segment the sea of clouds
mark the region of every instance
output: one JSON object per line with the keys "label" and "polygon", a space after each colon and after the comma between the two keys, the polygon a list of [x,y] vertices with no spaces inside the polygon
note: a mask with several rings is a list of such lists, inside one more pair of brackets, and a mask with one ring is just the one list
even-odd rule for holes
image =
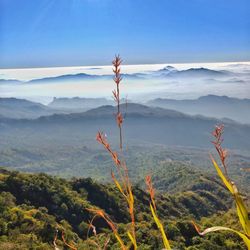
{"label": "sea of clouds", "polygon": [[[121,89],[123,96],[131,100],[135,100],[142,101],[155,98],[190,99],[209,94],[224,95],[240,98],[250,98],[250,62],[229,62],[224,63],[210,63],[166,64],[122,65],[122,73],[127,74],[139,74],[137,78],[124,78],[122,82]],[[111,98],[111,92],[115,86],[111,79],[101,78],[93,80],[85,79],[81,81],[60,81],[51,83],[50,81],[35,84],[29,81],[39,79],[62,76],[63,75],[75,75],[81,73],[92,75],[112,75],[112,66],[79,66],[77,67],[30,68],[22,69],[0,69],[0,97],[8,97],[25,98],[34,101],[45,103],[50,102],[53,97],[72,97],[76,96],[85,97],[102,97]],[[162,77],[157,72],[169,65],[179,71],[190,69],[204,68],[221,72],[225,72],[229,75],[222,78],[208,75],[204,77],[189,77],[185,78],[173,77]],[[13,82],[8,80],[17,80],[21,82]],[[144,75],[141,78],[140,74]]]}

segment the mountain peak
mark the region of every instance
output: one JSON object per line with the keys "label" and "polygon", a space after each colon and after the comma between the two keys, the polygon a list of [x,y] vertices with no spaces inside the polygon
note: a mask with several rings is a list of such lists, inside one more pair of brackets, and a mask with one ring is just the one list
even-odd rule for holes
{"label": "mountain peak", "polygon": [[175,67],[168,65],[163,68],[157,71],[162,72],[166,72],[177,71],[177,69]]}
{"label": "mountain peak", "polygon": [[220,100],[225,99],[223,100],[228,99],[226,100],[233,99],[225,95],[221,96],[210,94],[208,95],[199,97],[198,99],[201,100],[207,100],[205,99],[209,100],[220,99],[222,99]]}

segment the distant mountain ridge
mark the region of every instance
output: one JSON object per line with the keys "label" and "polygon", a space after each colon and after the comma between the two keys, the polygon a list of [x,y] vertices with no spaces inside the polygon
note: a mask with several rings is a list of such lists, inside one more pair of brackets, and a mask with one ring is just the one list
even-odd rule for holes
{"label": "distant mountain ridge", "polygon": [[213,70],[205,68],[190,68],[190,69],[178,71],[170,72],[169,74],[172,78],[173,76],[184,77],[219,77],[228,76],[229,74],[229,72],[223,71]]}
{"label": "distant mountain ridge", "polygon": [[[182,100],[158,98],[145,102],[146,106],[161,108],[172,112],[176,111],[190,115],[200,115],[206,117],[212,117],[225,120],[233,120],[242,123],[250,124],[250,99],[239,99],[226,96],[209,95],[205,96],[202,96],[196,99],[186,99]],[[47,116],[58,113],[58,114],[63,113],[67,114],[72,113],[81,113],[93,109],[95,109],[101,106],[114,105],[114,101],[103,98],[86,98],[82,97],[64,98],[59,98],[55,97],[48,105],[45,105],[23,99],[11,98],[0,98],[0,116],[8,118],[12,118],[19,119],[23,118],[32,119],[42,116]],[[140,106],[140,115],[150,108]],[[131,108],[132,104],[134,112],[138,107],[135,103],[133,104],[129,101]],[[154,109],[154,112],[164,114],[163,110]]]}
{"label": "distant mountain ridge", "polygon": [[105,98],[85,98],[81,97],[65,98],[58,98],[54,97],[53,101],[48,104],[49,107],[58,109],[67,110],[72,110],[73,112],[78,111],[86,111],[86,110],[95,108],[101,106],[106,105],[110,105],[114,104],[114,102]]}
{"label": "distant mountain ridge", "polygon": [[19,84],[23,82],[15,79],[0,79],[0,85],[3,84],[9,83],[8,84],[10,83],[13,84]]}
{"label": "distant mountain ridge", "polygon": [[29,119],[38,118],[39,116],[50,115],[56,112],[57,111],[54,111],[48,107],[39,103],[32,102],[24,99],[10,98],[0,98],[0,116],[2,116],[8,118],[13,118],[18,119],[25,118]]}
{"label": "distant mountain ridge", "polygon": [[[219,78],[228,76],[232,76],[235,74],[229,71],[221,70],[214,70],[206,68],[191,68],[184,70],[179,70],[171,66],[167,66],[159,70],[153,71],[147,73],[143,72],[139,73],[129,73],[131,74],[126,73],[122,74],[122,78],[132,80],[148,78],[160,77],[181,78],[208,78],[215,77]],[[54,83],[72,81],[99,80],[97,79],[109,80],[113,78],[113,75],[102,75],[82,73],[75,74],[68,74],[50,77],[41,78],[37,79],[33,79],[29,81],[10,80],[6,79],[0,79],[0,83],[18,83],[33,84]]]}
{"label": "distant mountain ridge", "polygon": [[[129,103],[121,106],[125,117],[124,129],[126,134],[126,138],[140,142],[156,143],[168,145],[173,145],[197,147],[209,147],[211,138],[210,132],[216,124],[223,122],[221,120],[199,116],[192,116],[176,111],[159,108],[148,107],[144,105]],[[16,138],[24,133],[33,134],[36,138],[35,131],[42,131],[48,136],[63,139],[63,137],[71,137],[73,132],[77,136],[94,136],[98,130],[104,131],[112,135],[116,129],[116,125],[114,121],[114,116],[117,109],[113,106],[104,106],[81,113],[69,114],[55,114],[51,116],[46,116],[33,120],[0,120],[1,133],[2,137],[6,133],[17,133]],[[250,125],[242,125],[235,122],[223,121],[226,128],[227,146],[231,148],[250,149]]]}
{"label": "distant mountain ridge", "polygon": [[[76,82],[88,80],[88,81],[93,80],[112,80],[113,76],[114,75],[98,75],[82,73],[77,73],[79,74],[69,74],[43,78],[33,79],[28,81],[24,81],[8,79],[0,79],[0,83],[7,84],[38,84],[51,83],[70,82]],[[134,80],[142,78],[146,74],[140,73],[136,73],[132,74],[122,74],[123,79],[130,79]]]}
{"label": "distant mountain ridge", "polygon": [[228,71],[222,70],[214,70],[206,68],[200,67],[202,68],[191,68],[182,70],[178,70],[172,66],[167,66],[163,68],[154,72],[152,72],[152,76],[155,76],[165,78],[188,78],[186,79],[193,78],[213,78],[211,77],[218,78],[225,77],[234,75],[234,73]]}
{"label": "distant mountain ridge", "polygon": [[4,118],[23,119],[34,119],[38,118],[42,116],[47,116],[55,114],[67,113],[65,114],[83,112],[100,106],[113,104],[113,102],[104,98],[82,98],[78,97],[70,98],[57,98],[55,97],[52,102],[47,105],[44,105],[40,103],[29,101],[25,99],[13,98],[0,98],[0,117]]}
{"label": "distant mountain ridge", "polygon": [[202,96],[197,99],[187,100],[189,99],[184,100],[180,100],[159,98],[149,101],[146,104],[150,106],[158,107],[176,110],[182,112],[192,115],[196,115],[200,114],[206,116],[218,118],[220,119],[224,118],[228,118],[242,123],[250,123],[250,99],[241,99],[224,96],[210,95]]}
{"label": "distant mountain ridge", "polygon": [[35,79],[28,82],[29,83],[36,83],[53,82],[59,82],[69,80],[80,81],[78,80],[88,79],[88,80],[92,79],[96,79],[100,77],[101,76],[96,75],[92,75],[84,73],[81,73],[77,74],[73,74],[63,75],[52,77],[48,77],[39,79]]}

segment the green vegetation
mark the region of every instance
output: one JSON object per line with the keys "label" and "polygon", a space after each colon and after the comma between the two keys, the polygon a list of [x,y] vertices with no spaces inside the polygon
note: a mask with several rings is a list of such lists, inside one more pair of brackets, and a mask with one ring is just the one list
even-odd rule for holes
{"label": "green vegetation", "polygon": [[223,125],[217,125],[213,132],[214,139],[213,143],[217,152],[219,156],[222,168],[221,166],[220,168],[215,160],[211,155],[211,159],[219,177],[220,177],[222,182],[231,194],[235,202],[236,209],[239,221],[242,227],[242,231],[235,229],[227,227],[220,226],[216,226],[208,228],[203,232],[200,232],[198,227],[194,224],[197,231],[202,236],[212,232],[223,231],[229,231],[234,233],[241,237],[248,249],[250,249],[250,220],[249,215],[246,204],[242,196],[239,192],[235,184],[228,175],[227,166],[226,162],[228,155],[228,151],[222,147],[224,127]]}
{"label": "green vegetation", "polygon": [[[121,195],[112,184],[102,184],[89,179],[75,179],[67,180],[42,174],[25,174],[17,172],[11,172],[1,169],[0,186],[0,249],[53,249],[53,240],[57,228],[59,231],[57,245],[62,248],[63,244],[61,234],[63,230],[68,243],[73,241],[79,249],[88,249],[91,244],[87,236],[88,228],[92,215],[88,209],[93,207],[104,210],[119,226],[119,234],[126,239],[126,231],[130,220],[125,203]],[[232,205],[232,199],[223,186],[215,179],[204,175],[194,184],[189,186],[185,192],[159,193],[156,196],[157,209],[172,246],[182,249],[245,249],[241,240],[236,236],[229,233],[213,233],[203,238],[199,237],[192,225],[191,220],[195,220],[206,227],[218,224],[226,226],[241,227],[230,209]],[[136,185],[133,190],[135,198],[136,224],[136,233],[137,239],[141,244],[141,249],[162,249],[162,241],[157,229],[150,215],[149,195]],[[94,224],[98,233],[104,233],[110,236],[109,249],[117,249],[117,242],[106,223],[101,218],[96,218]],[[90,229],[90,239],[95,237]]]}
{"label": "green vegetation", "polygon": [[[25,141],[21,142],[16,141],[16,146],[11,146],[8,138],[3,138],[4,145],[0,146],[0,166],[4,166],[16,171],[37,173],[38,172],[44,172],[48,174],[66,178],[70,178],[75,176],[90,177],[101,182],[111,182],[110,171],[109,171],[113,164],[109,156],[95,141],[93,135],[90,141],[86,141],[84,137],[80,137],[78,142],[71,141],[72,137],[61,141],[54,140],[40,139],[40,143],[35,141],[31,142],[28,137],[25,137]],[[180,182],[185,181],[188,185],[194,172],[215,174],[209,158],[207,149],[173,147],[169,147],[161,145],[149,144],[140,145],[130,144],[127,150],[124,152],[132,181],[137,182],[144,182],[144,178],[148,173],[152,173],[154,185],[158,182],[163,181],[167,185],[157,185],[157,189],[160,187],[162,191],[166,191],[171,192],[172,184],[170,187],[168,172],[180,171],[180,166],[189,169],[188,179],[183,178]],[[240,169],[248,166],[250,160],[248,152],[230,150],[230,163],[228,167],[230,175],[240,189],[244,189],[250,193],[250,175]],[[156,181],[155,173],[165,171],[164,178],[160,178]],[[173,181],[174,189],[178,189],[178,184]],[[72,138],[78,138],[73,133]]]}
{"label": "green vegetation", "polygon": [[[103,182],[94,181],[90,178],[82,178],[64,179],[43,174],[28,174],[0,169],[0,249],[53,249],[57,250],[64,249],[78,250],[85,249],[120,249],[124,250],[151,249],[186,249],[190,250],[203,249],[245,249],[250,247],[249,235],[250,231],[249,215],[244,201],[235,184],[228,177],[229,172],[226,163],[227,151],[221,148],[223,127],[217,126],[213,133],[215,139],[213,143],[224,168],[224,173],[212,157],[212,162],[220,178],[215,178],[208,172],[201,168],[196,167],[190,168],[190,163],[185,155],[173,160],[174,156],[171,153],[152,157],[135,157],[131,178],[128,169],[126,159],[128,151],[123,149],[123,136],[122,132],[123,116],[120,107],[120,91],[119,86],[122,79],[120,72],[121,59],[118,55],[113,62],[115,77],[116,88],[112,93],[117,105],[115,118],[119,132],[119,152],[114,150],[109,143],[106,134],[102,132],[97,133],[96,139],[105,149],[110,156],[111,161],[104,155],[99,155],[91,160],[103,164],[102,170],[108,171],[104,168],[106,160],[109,165],[114,164],[114,169],[111,169],[111,176],[114,184],[110,184],[104,176]],[[44,161],[43,154],[31,154],[27,151],[14,149],[15,153]],[[194,222],[201,223],[209,228],[202,233]],[[154,169],[148,167],[148,163],[158,164]],[[143,182],[145,174],[150,168],[151,172]],[[237,214],[234,210],[233,200],[235,201]],[[153,184],[160,192],[156,194]],[[92,151],[84,148],[86,154]],[[8,158],[8,149],[4,155]],[[243,231],[238,231],[241,224]],[[135,156],[141,153],[137,150]],[[146,161],[146,168],[142,167]],[[184,157],[183,162],[178,160]],[[58,117],[54,116],[56,123]],[[64,166],[59,172],[63,172]],[[221,226],[215,226],[219,222]],[[147,193],[145,187],[145,183],[147,187]],[[139,107],[144,109],[148,107]]]}

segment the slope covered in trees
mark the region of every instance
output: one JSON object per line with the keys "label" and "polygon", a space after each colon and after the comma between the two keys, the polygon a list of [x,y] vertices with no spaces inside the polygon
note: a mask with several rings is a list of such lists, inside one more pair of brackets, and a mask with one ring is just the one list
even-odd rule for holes
{"label": "slope covered in trees", "polygon": [[[111,184],[103,184],[96,182],[89,178],[85,179],[75,179],[67,180],[43,174],[27,174],[1,169],[0,182],[0,249],[53,249],[53,242],[56,230],[58,230],[57,246],[61,249],[68,249],[62,241],[62,232],[67,242],[74,242],[79,249],[96,249],[91,243],[94,236],[88,225],[93,216],[89,209],[96,208],[104,210],[118,226],[120,234],[126,239],[126,229],[130,219],[123,198],[116,188]],[[176,174],[175,181],[173,175],[163,183],[159,181],[159,176],[154,176],[155,185],[161,190],[157,194],[156,203],[165,228],[172,245],[180,249],[245,249],[240,239],[228,233],[212,234],[203,238],[198,236],[192,225],[191,220],[200,221],[204,225],[215,225],[218,220],[221,224],[222,213],[228,219],[223,220],[223,224],[233,224],[238,227],[237,221],[232,214],[231,209],[233,203],[231,198],[221,183],[211,176],[198,172],[188,173],[188,168],[183,168],[179,171],[190,180],[189,184],[182,181],[181,175]],[[142,185],[135,185],[134,188],[137,237],[141,249],[162,249],[161,238],[150,214],[149,205],[149,198]],[[117,242],[104,220],[97,218],[93,222],[99,235],[105,232],[105,238],[110,238],[108,249],[117,249]],[[164,191],[166,185],[170,187],[171,195]],[[179,187],[174,188],[174,182]],[[87,236],[89,230],[89,239]]]}

